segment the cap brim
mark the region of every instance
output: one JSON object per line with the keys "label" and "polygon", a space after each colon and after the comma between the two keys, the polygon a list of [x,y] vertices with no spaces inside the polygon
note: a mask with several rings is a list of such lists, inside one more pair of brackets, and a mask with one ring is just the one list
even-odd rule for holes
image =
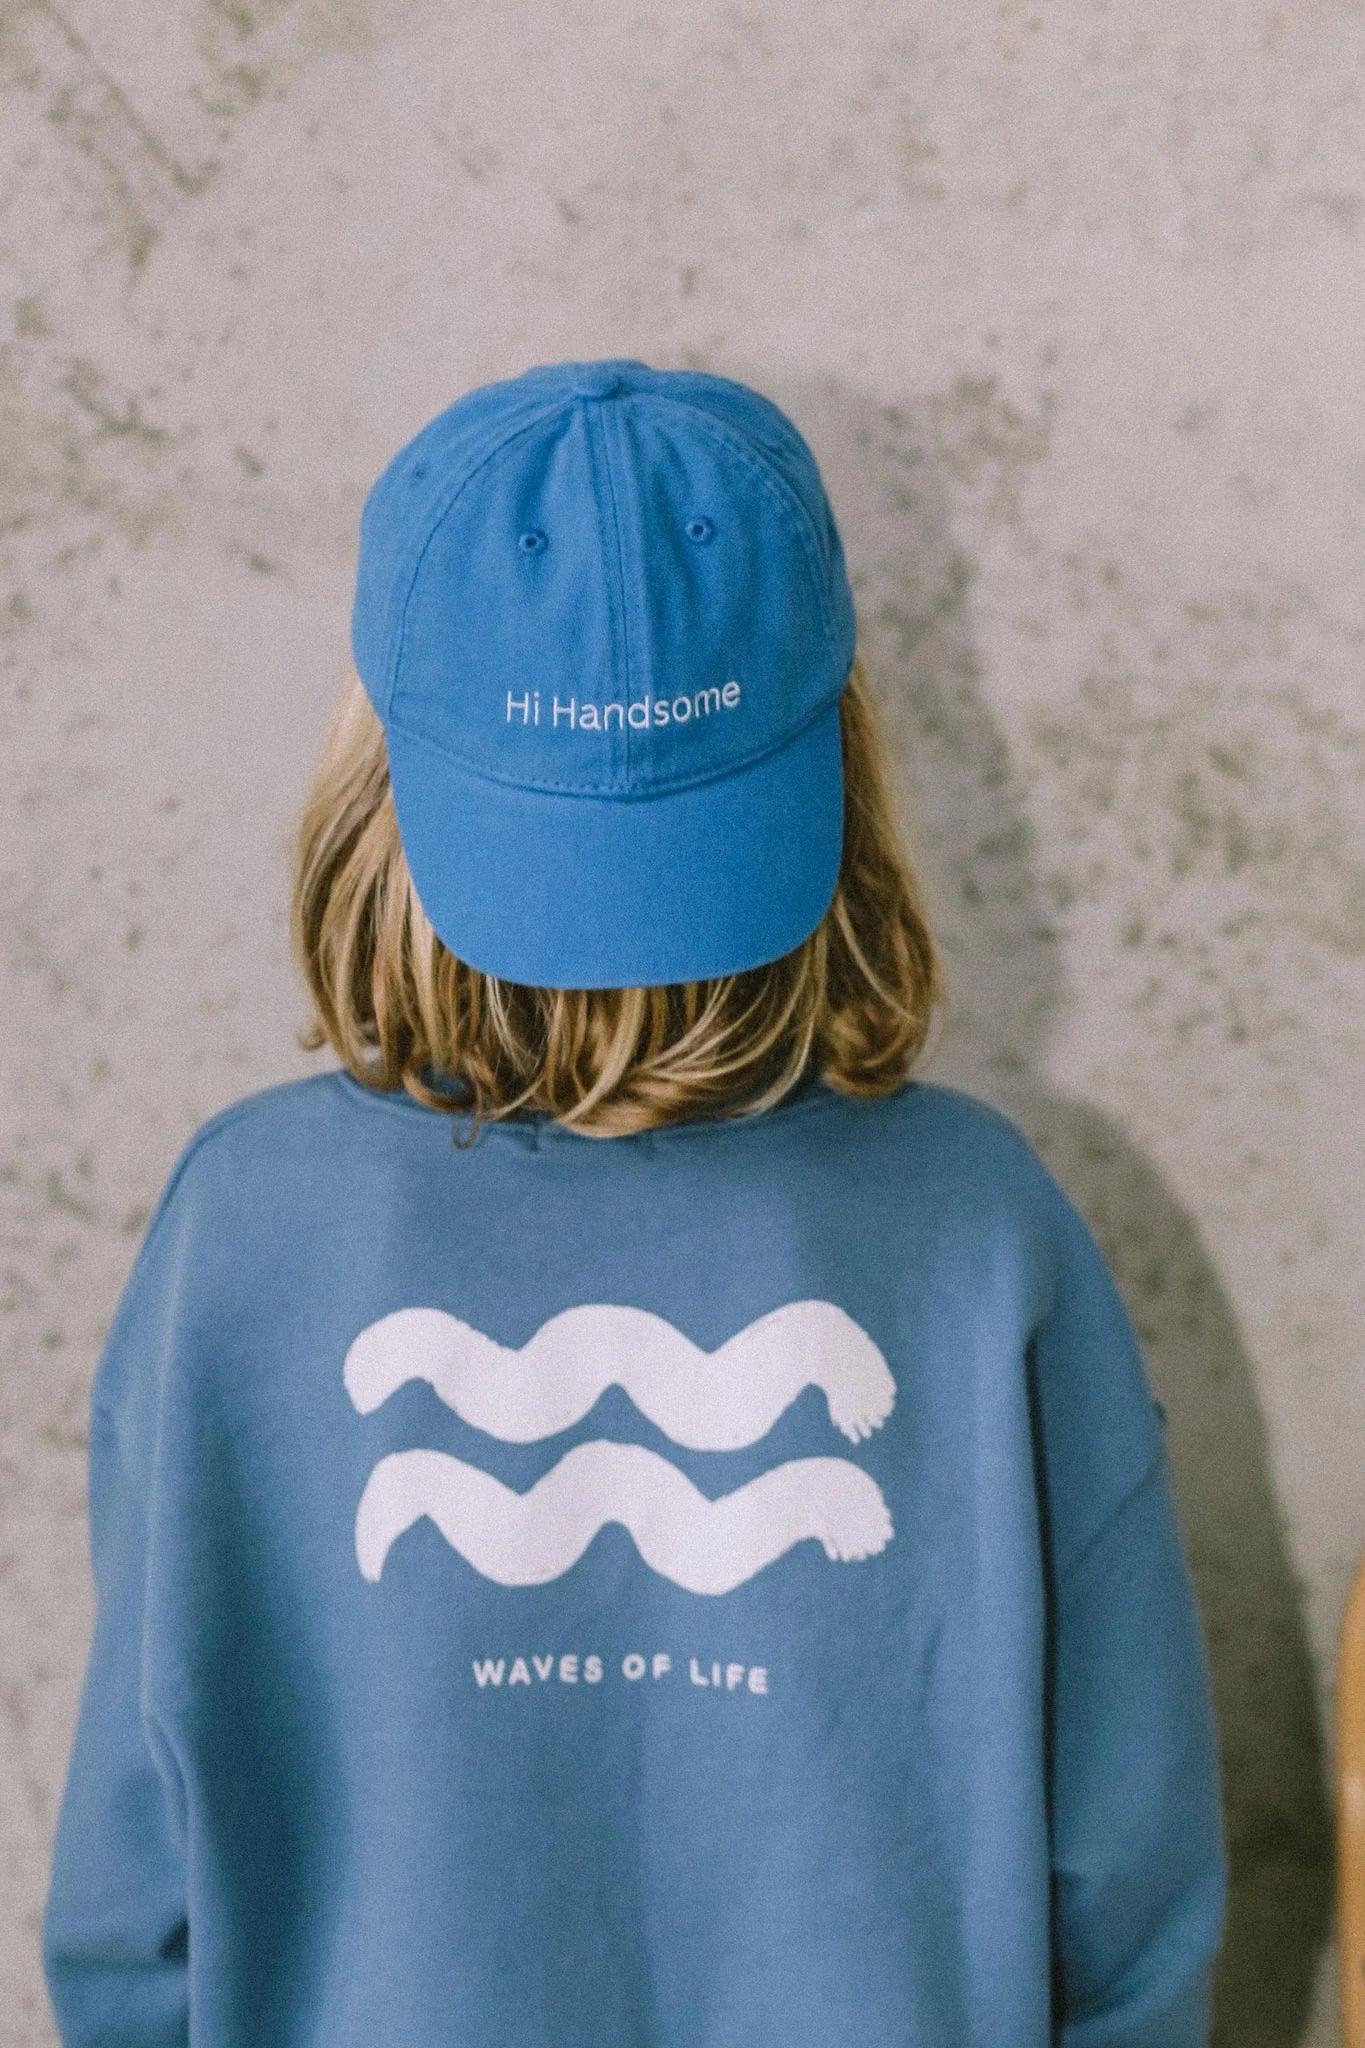
{"label": "cap brim", "polygon": [[592,796],[525,789],[466,769],[429,743],[390,727],[387,736],[392,790],[400,835],[419,902],[445,946],[465,964],[509,982],[559,988],[651,986],[714,978],[764,965],[798,946],[819,924],[835,894],[842,850],[843,784],[839,702],[837,696],[787,743],[735,772],[700,784],[648,796]]}

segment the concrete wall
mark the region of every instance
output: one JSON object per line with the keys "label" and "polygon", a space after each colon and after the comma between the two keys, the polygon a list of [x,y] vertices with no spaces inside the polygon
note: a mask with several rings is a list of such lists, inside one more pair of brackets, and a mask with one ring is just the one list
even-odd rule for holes
{"label": "concrete wall", "polygon": [[978,1090],[1021,1120],[1095,1225],[1140,1328],[1168,1431],[1216,1679],[1235,1874],[1218,1998],[1221,2048],[1332,2041],[1330,1784],[1335,1630],[1365,1526],[1359,1127],[1365,939],[1361,787],[1365,10],[1358,0],[1041,0],[644,5],[423,0],[13,0],[0,14],[0,631],[6,763],[0,1417],[0,2042],[30,2048],[54,2039],[35,1954],[47,1856],[90,1625],[83,1434],[90,1374],[151,1204],[189,1131],[235,1096],[318,1066],[292,1043],[304,1013],[286,954],[286,842],[344,665],[357,516],[372,475],[422,422],[470,385],[559,357],[625,353],[756,382],[797,418],[826,470],[901,763],[904,813],[947,949],[957,1006],[931,1074]]}

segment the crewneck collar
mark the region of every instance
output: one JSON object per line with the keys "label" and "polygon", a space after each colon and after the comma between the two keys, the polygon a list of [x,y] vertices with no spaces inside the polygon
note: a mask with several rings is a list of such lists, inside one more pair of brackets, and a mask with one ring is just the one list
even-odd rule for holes
{"label": "crewneck collar", "polygon": [[[610,1142],[665,1138],[719,1128],[732,1130],[784,1118],[788,1113],[834,1099],[812,1062],[782,1098],[768,1110],[682,1119],[620,1136]],[[462,1119],[464,1089],[459,1077],[447,1076],[427,1065],[418,1071],[424,1084],[452,1100],[453,1110],[435,1108],[418,1101],[404,1089],[384,1090],[362,1083],[346,1068],[335,1070],[333,1077],[351,1096],[372,1107],[425,1118]],[[533,1110],[482,1123],[478,1135],[528,1138],[537,1145],[544,1139],[601,1141],[569,1127],[546,1110]]]}

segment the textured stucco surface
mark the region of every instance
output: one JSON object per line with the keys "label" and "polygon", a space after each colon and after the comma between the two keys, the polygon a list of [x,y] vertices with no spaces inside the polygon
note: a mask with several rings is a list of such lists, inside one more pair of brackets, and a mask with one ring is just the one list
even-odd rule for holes
{"label": "textured stucco surface", "polygon": [[415,0],[8,0],[0,9],[0,620],[5,755],[0,1300],[0,2045],[53,2041],[35,1949],[46,1862],[90,1624],[83,1433],[90,1374],[152,1202],[189,1131],[250,1088],[317,1068],[292,1042],[304,1014],[286,946],[286,842],[344,665],[356,521],[365,487],[394,448],[463,388],[541,360],[614,353],[745,377],[788,407],[817,450],[845,534],[868,654],[896,737],[905,819],[948,955],[956,1006],[930,1073],[998,1101],[1035,1139],[1096,1228],[1139,1327],[1168,1428],[1216,1684],[1235,1878],[1218,1994],[1220,2048],[1334,2041],[1330,1787],[1335,1630],[1365,1526],[1360,1130],[1365,961],[1363,512],[1365,508],[1365,7],[1342,0],[1018,4],[648,5]]}

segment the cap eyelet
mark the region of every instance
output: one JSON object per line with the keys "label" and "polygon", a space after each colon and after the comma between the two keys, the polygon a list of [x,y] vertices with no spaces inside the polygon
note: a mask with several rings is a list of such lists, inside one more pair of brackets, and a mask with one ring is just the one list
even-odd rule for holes
{"label": "cap eyelet", "polygon": [[709,541],[714,535],[714,526],[708,518],[698,515],[688,520],[685,529],[687,536],[695,542],[702,543]]}
{"label": "cap eyelet", "polygon": [[519,539],[519,546],[522,551],[528,554],[540,553],[547,545],[546,535],[542,531],[532,529],[522,533]]}
{"label": "cap eyelet", "polygon": [[410,482],[415,483],[424,479],[427,474],[427,467],[424,463],[414,466],[410,473]]}

